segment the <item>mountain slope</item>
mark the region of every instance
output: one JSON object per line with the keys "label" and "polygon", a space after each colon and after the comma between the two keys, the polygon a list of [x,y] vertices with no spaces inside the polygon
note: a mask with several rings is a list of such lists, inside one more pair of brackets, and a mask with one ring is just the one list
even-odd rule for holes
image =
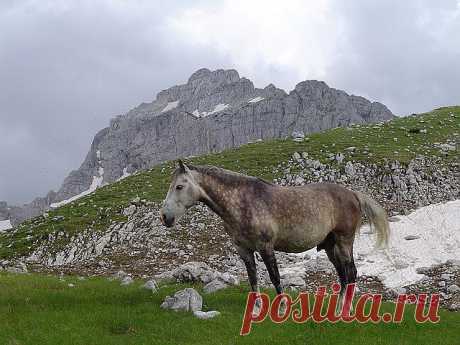
{"label": "mountain slope", "polygon": [[0,215],[16,224],[20,221],[40,214],[52,204],[85,192],[97,184],[108,183],[135,171],[146,169],[171,159],[221,151],[240,146],[252,141],[289,137],[294,133],[308,134],[331,128],[389,120],[394,116],[384,105],[328,87],[324,82],[311,80],[300,82],[289,94],[271,84],[263,89],[255,88],[250,80],[240,77],[235,70],[216,70],[200,69],[191,76],[186,84],[175,86],[160,92],[152,103],[144,103],[125,114],[112,119],[109,126],[98,132],[84,161],[79,169],[70,173],[56,193],[52,191],[44,198],[38,198],[24,207],[2,207]]}
{"label": "mountain slope", "polygon": [[[460,131],[460,107],[447,107],[422,115],[396,119],[389,122],[370,125],[357,125],[350,128],[338,128],[312,134],[301,141],[295,141],[290,138],[252,143],[220,153],[191,158],[190,162],[196,164],[211,164],[284,183],[293,183],[301,176],[304,182],[320,180],[326,170],[333,173],[333,178],[328,175],[328,179],[373,193],[393,213],[422,204],[426,204],[457,198],[460,190],[458,175],[458,146]],[[93,193],[41,216],[23,223],[11,231],[0,235],[0,258],[27,256],[46,242],[50,243],[46,250],[48,254],[61,250],[74,237],[85,232],[96,238],[114,226],[124,226],[131,223],[129,212],[125,211],[132,204],[143,210],[138,226],[152,234],[158,230],[158,236],[165,231],[158,227],[157,206],[163,198],[170,182],[170,175],[175,166],[175,162],[167,162],[150,170],[139,172],[112,184],[99,188]],[[183,222],[186,228],[195,229],[195,225],[187,223],[196,216],[192,215]],[[409,184],[412,178],[416,180],[412,186],[407,186],[403,179],[407,179]],[[206,223],[209,216],[205,214],[198,219]],[[196,230],[195,236],[208,233]],[[207,243],[206,237],[195,242]],[[372,182],[365,180],[373,173]],[[406,193],[408,200],[400,200]]]}

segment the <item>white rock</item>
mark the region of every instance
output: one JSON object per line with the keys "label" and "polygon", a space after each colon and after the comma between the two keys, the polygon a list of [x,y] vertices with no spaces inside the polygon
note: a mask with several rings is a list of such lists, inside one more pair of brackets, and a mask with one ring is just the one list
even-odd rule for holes
{"label": "white rock", "polygon": [[301,156],[298,152],[294,152],[294,154],[292,156],[293,159],[298,161],[299,160],[301,159]]}
{"label": "white rock", "polygon": [[210,319],[215,317],[221,314],[220,313],[219,311],[211,311],[205,312],[201,311],[197,310],[199,311],[194,311],[194,313],[193,313],[197,318],[202,319]]}
{"label": "white rock", "polygon": [[442,274],[441,275],[441,279],[446,280],[450,280],[452,276],[451,274],[444,273]]}
{"label": "white rock", "polygon": [[350,161],[348,161],[345,166],[345,172],[346,174],[351,176],[355,175],[355,170],[352,162]]}
{"label": "white rock", "polygon": [[151,279],[147,281],[142,287],[146,289],[153,291],[151,292],[156,292],[158,290],[158,286],[155,280]]}
{"label": "white rock", "polygon": [[169,309],[177,311],[191,311],[193,312],[202,310],[202,298],[200,294],[196,290],[192,288],[187,288],[176,292],[173,297],[167,296],[164,301],[161,305],[161,308],[165,309]]}
{"label": "white rock", "polygon": [[223,281],[225,283],[231,285],[239,285],[240,282],[239,281],[238,277],[227,272],[220,274],[219,279]]}
{"label": "white rock", "polygon": [[335,159],[339,164],[342,163],[342,162],[344,159],[345,158],[343,154],[341,153],[337,153],[335,157]]}
{"label": "white rock", "polygon": [[121,285],[124,286],[129,285],[133,283],[133,279],[129,276],[127,276],[123,278],[121,282]]}
{"label": "white rock", "polygon": [[297,275],[293,274],[288,274],[281,278],[283,287],[305,287],[305,282],[303,278]]}
{"label": "white rock", "polygon": [[123,215],[127,216],[131,216],[132,215],[136,212],[136,207],[135,205],[131,205],[129,206],[123,210]]}
{"label": "white rock", "polygon": [[28,272],[27,267],[24,262],[18,262],[13,266],[7,267],[6,270],[7,272],[12,273],[26,273]]}
{"label": "white rock", "polygon": [[450,285],[447,289],[448,292],[451,293],[455,293],[460,292],[460,288],[459,286],[454,284],[455,285]]}
{"label": "white rock", "polygon": [[215,279],[207,284],[203,287],[203,291],[208,294],[211,293],[215,292],[219,290],[224,289],[228,287],[228,285],[218,279]]}
{"label": "white rock", "polygon": [[127,275],[128,277],[128,274],[122,270],[121,270],[117,272],[113,275],[112,275],[111,279],[114,280],[123,280]]}

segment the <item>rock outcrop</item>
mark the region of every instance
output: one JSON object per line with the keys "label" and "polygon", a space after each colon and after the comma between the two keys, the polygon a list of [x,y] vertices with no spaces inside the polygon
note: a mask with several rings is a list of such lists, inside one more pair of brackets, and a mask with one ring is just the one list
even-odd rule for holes
{"label": "rock outcrop", "polygon": [[[216,291],[223,285],[238,285],[239,272],[244,271],[244,266],[237,256],[231,240],[222,228],[221,220],[204,205],[198,205],[186,213],[173,229],[167,229],[161,225],[158,215],[161,206],[157,203],[133,199],[125,211],[134,204],[139,205],[130,214],[127,221],[115,222],[103,231],[95,231],[91,228],[73,235],[62,231],[49,235],[47,239],[42,239],[39,246],[31,253],[20,260],[35,267],[53,271],[84,272],[91,274],[107,274],[115,268],[128,270],[136,276],[153,275],[157,281],[170,280],[181,282],[198,282],[208,286],[206,290]],[[387,167],[379,167],[372,164],[352,163],[346,156],[340,164],[324,164],[308,157],[308,154],[302,152],[272,169],[284,172],[274,182],[283,185],[298,185],[321,181],[336,182],[370,195],[383,205],[391,216],[390,221],[399,222],[397,215],[407,214],[418,208],[431,204],[460,199],[460,189],[458,174],[458,163],[454,161],[446,165],[442,164],[434,158],[418,157],[405,165],[397,161],[388,162]],[[301,287],[304,283],[294,276],[287,274],[282,277],[286,286]],[[321,266],[325,269],[330,266],[328,262],[314,262],[315,271]],[[117,273],[117,277],[123,277],[127,274]],[[219,273],[223,267],[226,274]],[[351,167],[345,172],[345,166]],[[286,260],[291,261],[288,254]],[[279,263],[284,259],[280,256]]]}
{"label": "rock outcrop", "polygon": [[153,102],[142,104],[123,115],[118,116],[110,121],[110,126],[98,132],[84,161],[79,169],[70,173],[63,183],[60,189],[21,207],[9,207],[4,203],[0,204],[0,217],[11,220],[14,224],[44,212],[50,204],[64,200],[88,190],[97,183],[109,183],[136,170],[149,168],[166,160],[220,151],[242,145],[255,140],[287,137],[294,133],[298,135],[356,123],[378,122],[392,119],[393,115],[384,105],[328,87],[324,82],[312,80],[300,82],[291,92],[287,93],[271,84],[262,89],[256,88],[250,80],[240,77],[237,71],[201,69],[192,74],[186,84],[175,86],[160,92]]}

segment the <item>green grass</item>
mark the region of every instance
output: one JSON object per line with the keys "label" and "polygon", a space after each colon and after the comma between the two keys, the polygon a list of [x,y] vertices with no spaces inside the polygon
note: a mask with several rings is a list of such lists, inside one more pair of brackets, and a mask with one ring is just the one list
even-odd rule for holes
{"label": "green grass", "polygon": [[[294,152],[308,152],[309,156],[324,162],[328,162],[328,155],[345,151],[347,160],[364,161],[382,165],[388,160],[397,160],[405,164],[417,155],[438,156],[446,162],[458,159],[458,150],[452,152],[447,156],[441,155],[434,143],[442,143],[449,139],[458,142],[460,129],[460,106],[441,108],[422,115],[396,119],[383,124],[359,125],[348,128],[337,128],[309,135],[308,140],[298,143],[291,140],[273,140],[249,144],[219,153],[211,154],[188,160],[194,164],[210,164],[268,179],[277,178],[274,168],[280,163],[288,160]],[[127,220],[120,211],[128,205],[130,201],[137,196],[150,201],[162,201],[169,185],[171,172],[174,167],[175,162],[168,162],[150,170],[138,173],[123,180],[99,189],[94,193],[69,204],[49,212],[49,218],[38,217],[22,223],[14,234],[0,235],[0,257],[5,259],[30,253],[34,248],[51,234],[62,232],[64,236],[54,244],[56,251],[68,242],[69,237],[86,229],[97,231],[105,230],[111,222]],[[346,153],[345,149],[352,146],[357,149],[353,152]],[[64,220],[52,221],[55,216],[63,216]],[[418,132],[425,129],[426,133]]]}
{"label": "green grass", "polygon": [[[33,274],[19,275],[0,273],[0,344],[10,345],[63,344],[101,345],[106,344],[255,344],[364,344],[435,344],[449,345],[458,344],[460,313],[440,311],[441,321],[436,324],[417,324],[413,317],[413,307],[407,305],[404,321],[400,324],[321,323],[317,324],[310,321],[303,324],[296,324],[291,321],[283,324],[274,324],[266,320],[260,324],[254,324],[250,335],[243,337],[239,336],[247,290],[246,286],[230,288],[211,295],[204,295],[205,310],[219,310],[221,315],[211,320],[199,320],[189,313],[161,310],[160,305],[165,296],[185,287],[178,285],[163,286],[157,295],[140,287],[141,282],[137,281],[129,286],[121,287],[118,281],[109,281],[103,278],[90,278],[82,282],[75,277],[65,277],[65,283],[53,276],[42,276]],[[387,303],[382,307],[386,311],[393,311],[393,304]],[[68,283],[76,284],[73,288],[68,287]]]}

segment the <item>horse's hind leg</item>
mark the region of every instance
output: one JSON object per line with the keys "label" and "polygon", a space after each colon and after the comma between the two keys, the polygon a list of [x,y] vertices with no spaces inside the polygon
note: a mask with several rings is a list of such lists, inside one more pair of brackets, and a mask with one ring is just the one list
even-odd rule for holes
{"label": "horse's hind leg", "polygon": [[330,260],[336,269],[340,280],[341,288],[340,293],[342,297],[347,285],[348,284],[356,282],[357,272],[353,257],[353,248],[354,236],[349,235],[347,236],[334,235],[333,240],[329,241],[324,248]]}

